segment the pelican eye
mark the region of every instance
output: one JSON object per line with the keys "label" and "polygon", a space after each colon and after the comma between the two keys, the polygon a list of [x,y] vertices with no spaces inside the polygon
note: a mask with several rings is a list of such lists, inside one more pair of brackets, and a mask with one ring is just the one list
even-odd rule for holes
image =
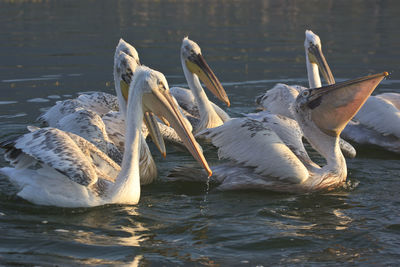
{"label": "pelican eye", "polygon": [[310,91],[309,90],[305,90],[301,93],[302,97],[308,97],[310,95]]}
{"label": "pelican eye", "polygon": [[166,88],[163,82],[161,80],[159,83],[159,88],[163,91],[167,90],[166,89]]}

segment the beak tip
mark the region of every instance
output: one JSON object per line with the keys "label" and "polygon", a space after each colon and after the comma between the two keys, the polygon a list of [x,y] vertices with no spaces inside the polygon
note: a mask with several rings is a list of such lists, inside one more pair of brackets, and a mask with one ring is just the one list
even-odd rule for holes
{"label": "beak tip", "polygon": [[166,153],[164,152],[163,151],[162,156],[165,160],[166,158]]}
{"label": "beak tip", "polygon": [[226,102],[227,107],[230,107],[230,101],[228,99]]}
{"label": "beak tip", "polygon": [[384,73],[383,71],[383,74],[386,78],[389,74],[389,73],[385,71]]}
{"label": "beak tip", "polygon": [[208,177],[209,179],[212,175],[212,172],[209,168],[208,173]]}

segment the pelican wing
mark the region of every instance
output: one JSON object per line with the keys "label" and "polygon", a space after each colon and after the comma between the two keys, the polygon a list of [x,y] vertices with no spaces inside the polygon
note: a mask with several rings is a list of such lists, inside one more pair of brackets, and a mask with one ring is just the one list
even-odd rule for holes
{"label": "pelican wing", "polygon": [[[191,90],[178,87],[173,87],[169,89],[171,93],[177,101],[179,105],[185,112],[183,112],[186,116],[188,115],[184,113],[188,113],[191,117],[198,118],[200,117],[198,106],[197,102]],[[224,122],[225,122],[230,119],[229,115],[224,111],[217,105],[214,103],[210,101],[211,104],[217,114],[222,120]]]}
{"label": "pelican wing", "polygon": [[387,101],[388,101],[399,110],[400,110],[400,94],[398,93],[382,93],[384,94],[376,95],[376,97],[386,100]]}
{"label": "pelican wing", "polygon": [[114,182],[120,171],[120,166],[110,157],[100,150],[94,145],[90,142],[76,134],[65,132],[75,143],[81,150],[85,156],[87,161],[91,164],[97,174],[98,177]]}
{"label": "pelican wing", "polygon": [[177,87],[172,87],[171,89],[170,87],[170,92],[174,97],[177,101],[180,107],[190,114],[195,117],[200,117],[198,108],[197,103],[194,96],[191,91],[191,90],[183,88]]}
{"label": "pelican wing", "polygon": [[117,111],[119,110],[119,106],[117,97],[113,95],[107,93],[101,92],[93,92],[95,93],[86,94],[82,94],[76,99],[79,101],[84,104],[85,109],[87,109],[91,110],[95,112],[99,115],[101,116],[105,114],[110,111]]}
{"label": "pelican wing", "polygon": [[73,133],[80,136],[95,145],[99,149],[103,152],[107,154],[115,162],[120,164],[122,161],[122,155],[121,150],[119,150],[109,138],[107,133],[105,124],[102,119],[98,114],[91,110],[81,109],[60,119],[56,125],[56,129],[57,128],[64,131]]}
{"label": "pelican wing", "polygon": [[367,100],[364,105],[355,116],[354,119],[360,122],[360,123],[377,131],[384,135],[388,135],[392,134],[400,138],[400,113],[398,109],[389,101],[381,97],[371,96]]}
{"label": "pelican wing", "polygon": [[109,179],[119,172],[119,166],[116,164],[92,144],[84,139],[74,134],[65,132],[55,128],[42,128],[26,134],[10,142],[4,143],[1,146],[6,149],[5,158],[18,168],[26,168],[38,162],[47,165],[63,174],[71,180],[83,186],[89,186],[97,182],[98,178]]}
{"label": "pelican wing", "polygon": [[[110,111],[102,117],[103,122],[104,122],[107,134],[110,140],[117,146],[120,151],[124,151],[124,147],[125,135],[126,130],[125,121],[122,113],[120,112]],[[141,133],[146,135],[143,136],[147,136],[147,128],[145,128],[145,133]]]}
{"label": "pelican wing", "polygon": [[[1,146],[6,149],[6,159],[10,161],[14,166],[19,167],[21,160],[27,161],[29,155],[33,164],[37,161],[53,168],[63,174],[76,183],[86,186],[91,185],[97,182],[97,176],[91,165],[75,142],[72,141],[66,133],[55,128],[44,128],[23,135],[12,142]],[[29,164],[24,164],[23,167],[27,166]]]}
{"label": "pelican wing", "polygon": [[396,136],[392,135],[383,136],[381,133],[358,122],[350,121],[346,126],[341,135],[344,139],[361,144],[370,144],[374,145],[379,146],[389,151],[396,153],[400,153],[400,140]]}
{"label": "pelican wing", "polygon": [[308,171],[302,163],[271,127],[269,121],[264,122],[248,118],[237,118],[229,121],[221,126],[203,131],[207,138],[211,139],[213,144],[219,148],[219,157],[233,160],[236,162],[245,166],[254,168],[255,173],[262,176],[274,177],[283,180],[294,183],[300,183],[307,179],[309,175]]}
{"label": "pelican wing", "polygon": [[246,114],[246,116],[259,121],[266,125],[273,130],[290,150],[306,165],[315,167],[319,168],[309,157],[308,153],[307,153],[302,140],[303,134],[297,122],[294,120],[285,116],[276,114],[272,114],[268,111],[264,111],[262,112]]}
{"label": "pelican wing", "polygon": [[90,94],[81,94],[78,98],[74,99],[69,99],[61,101],[57,101],[55,105],[53,106],[40,116],[36,119],[46,124],[51,127],[55,127],[58,121],[64,117],[77,111],[83,109],[92,111],[96,113],[101,116],[110,111],[111,110],[118,110],[118,102],[116,97],[110,94],[105,93],[101,92],[97,92]]}
{"label": "pelican wing", "polygon": [[51,127],[55,127],[58,121],[64,117],[65,116],[73,113],[83,108],[82,107],[81,102],[76,99],[66,99],[68,100],[61,101],[57,101],[55,105],[53,106],[40,116],[36,119],[39,121]]}

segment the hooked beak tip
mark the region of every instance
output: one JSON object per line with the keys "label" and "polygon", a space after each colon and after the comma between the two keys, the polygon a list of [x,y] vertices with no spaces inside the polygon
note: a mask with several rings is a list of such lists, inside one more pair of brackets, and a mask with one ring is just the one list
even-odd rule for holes
{"label": "hooked beak tip", "polygon": [[166,158],[166,153],[164,152],[163,151],[162,156],[165,160]]}
{"label": "hooked beak tip", "polygon": [[389,73],[385,71],[384,73],[383,71],[383,74],[386,78],[389,74]]}

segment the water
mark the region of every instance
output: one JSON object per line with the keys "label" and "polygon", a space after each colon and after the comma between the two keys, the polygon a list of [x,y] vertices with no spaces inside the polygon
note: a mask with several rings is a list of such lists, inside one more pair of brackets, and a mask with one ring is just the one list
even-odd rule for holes
{"label": "water", "polygon": [[[253,98],[278,82],[307,84],[303,45],[305,29],[311,29],[321,36],[325,55],[338,81],[387,70],[392,74],[378,87],[377,92],[396,91],[400,86],[399,59],[400,38],[398,32],[400,22],[398,1],[98,1],[0,1],[0,141],[26,132],[26,125],[35,124],[35,117],[58,100],[74,97],[80,92],[95,91],[114,92],[112,77],[113,51],[120,37],[134,44],[140,54],[141,62],[163,72],[171,85],[185,84],[179,60],[180,42],[185,35],[198,42],[206,59],[224,85],[232,104],[227,110],[233,117],[254,110]],[[252,191],[223,193],[214,191],[205,184],[168,182],[165,175],[178,164],[193,164],[192,157],[169,148],[167,161],[154,152],[159,168],[159,180],[152,185],[143,188],[141,200],[137,206],[113,205],[87,209],[66,209],[36,206],[16,197],[15,190],[5,177],[0,176],[0,262],[4,265],[135,265],[257,266],[307,264],[344,264],[395,265],[400,259],[400,197],[399,156],[376,149],[359,147],[357,159],[347,160],[350,181],[354,186],[327,194],[294,195]],[[217,159],[214,151],[206,151],[210,164],[216,164]],[[1,158],[0,167],[7,163]]]}

